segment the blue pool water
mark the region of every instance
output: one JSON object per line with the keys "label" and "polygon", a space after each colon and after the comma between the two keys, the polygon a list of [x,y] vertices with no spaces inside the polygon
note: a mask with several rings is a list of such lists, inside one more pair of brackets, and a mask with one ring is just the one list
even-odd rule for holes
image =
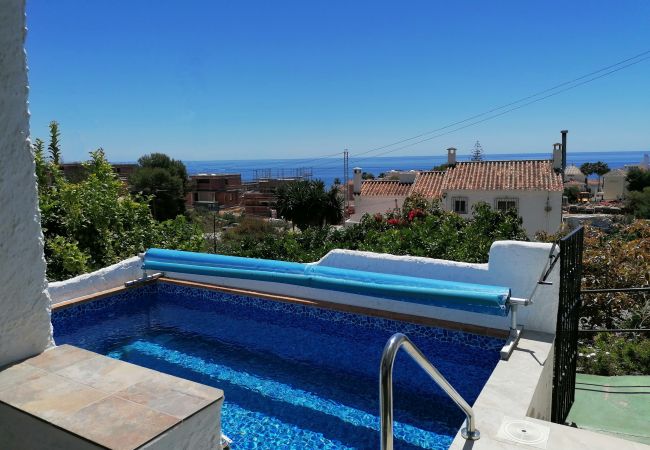
{"label": "blue pool water", "polygon": [[[388,338],[395,332],[404,332],[471,404],[475,400],[497,362],[503,340],[466,333],[365,316],[157,282],[112,296],[54,311],[52,318],[57,345],[68,343],[122,360],[223,389],[225,394],[222,416],[222,429],[234,442],[233,449],[375,449],[379,447],[378,369],[381,353]],[[465,416],[417,367],[405,354],[399,354],[395,367],[395,446],[399,449],[447,449],[463,422]]]}

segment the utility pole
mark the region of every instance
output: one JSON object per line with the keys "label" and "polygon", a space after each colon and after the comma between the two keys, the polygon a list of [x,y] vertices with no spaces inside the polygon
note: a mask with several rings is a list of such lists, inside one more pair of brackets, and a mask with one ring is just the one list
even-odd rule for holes
{"label": "utility pole", "polygon": [[344,217],[347,217],[348,212],[349,208],[349,197],[348,193],[349,189],[348,185],[349,163],[349,153],[347,148],[344,151],[344,182]]}

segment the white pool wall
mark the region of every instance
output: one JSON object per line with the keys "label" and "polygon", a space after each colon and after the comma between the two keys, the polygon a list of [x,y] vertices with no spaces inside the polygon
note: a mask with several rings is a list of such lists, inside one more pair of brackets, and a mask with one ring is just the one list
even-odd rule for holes
{"label": "white pool wall", "polygon": [[51,299],[53,305],[72,299],[92,294],[117,287],[123,286],[125,282],[140,278],[142,277],[142,260],[139,256],[135,256],[94,272],[85,274],[66,280],[58,282],[52,282],[48,284],[48,289]]}
{"label": "white pool wall", "polygon": [[[537,285],[540,276],[547,262],[551,244],[510,241],[494,242],[490,250],[489,262],[485,264],[472,264],[427,258],[345,250],[333,250],[316,263],[323,266],[438,279],[452,281],[497,285],[511,288],[513,297],[529,298],[537,286],[532,306],[520,307],[519,322],[528,329],[555,334],[555,329],[559,288],[559,264],[555,267],[548,279],[553,285]],[[509,329],[510,318],[386,299],[343,292],[268,282],[167,272],[167,277],[295,297],[319,300],[385,310],[498,329]]]}

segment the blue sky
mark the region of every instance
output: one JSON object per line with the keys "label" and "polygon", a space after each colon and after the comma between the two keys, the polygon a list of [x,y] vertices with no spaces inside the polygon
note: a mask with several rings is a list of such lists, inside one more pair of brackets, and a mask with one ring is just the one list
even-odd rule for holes
{"label": "blue sky", "polygon": [[[30,102],[32,136],[46,137],[49,120],[61,122],[64,160],[85,159],[89,150],[102,146],[112,161],[134,160],[145,152],[160,151],[185,160],[311,157],[350,149],[351,155],[443,126],[592,71],[650,49],[650,3],[646,1],[543,1],[366,2],[340,1],[136,1],[28,0],[27,58],[30,69]],[[487,153],[550,151],[562,128],[570,129],[571,151],[640,150],[650,149],[650,59],[605,78],[490,121],[401,151],[394,155],[440,155],[451,145],[466,153],[478,138]]]}

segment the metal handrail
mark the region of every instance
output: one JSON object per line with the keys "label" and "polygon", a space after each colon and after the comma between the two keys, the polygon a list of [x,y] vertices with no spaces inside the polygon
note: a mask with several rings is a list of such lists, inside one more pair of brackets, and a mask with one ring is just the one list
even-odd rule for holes
{"label": "metal handrail", "polygon": [[395,333],[388,341],[383,351],[380,368],[380,410],[381,432],[381,450],[393,450],[393,403],[392,380],[394,362],[398,351],[403,347],[407,353],[460,408],[466,415],[467,426],[461,429],[461,433],[464,438],[470,440],[476,440],[480,439],[480,433],[476,428],[474,412],[470,406],[435,367],[431,364],[417,347],[412,343],[408,337],[401,333]]}

